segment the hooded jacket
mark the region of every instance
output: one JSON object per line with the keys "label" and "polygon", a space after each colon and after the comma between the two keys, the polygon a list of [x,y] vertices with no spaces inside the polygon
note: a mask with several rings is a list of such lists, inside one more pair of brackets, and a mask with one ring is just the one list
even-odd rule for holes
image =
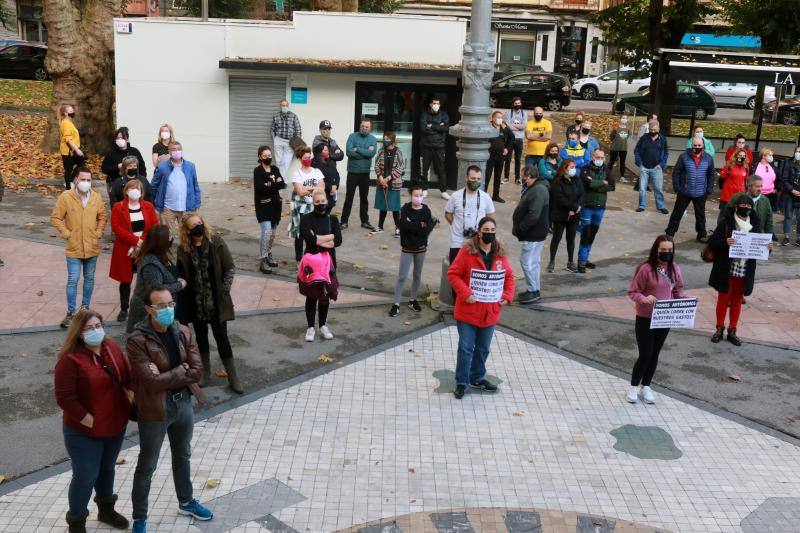
{"label": "hooded jacket", "polygon": [[[471,270],[487,270],[479,250],[475,246],[473,239],[469,239],[462,247],[448,270],[448,279],[456,295],[454,318],[458,321],[467,323],[481,328],[495,325],[499,322],[502,308],[500,302],[489,303],[485,302],[466,303],[467,298],[473,294],[470,286]],[[502,297],[510,306],[514,296],[514,279],[511,267],[501,245],[498,253],[493,259],[490,270],[494,271],[505,270],[505,277]]]}

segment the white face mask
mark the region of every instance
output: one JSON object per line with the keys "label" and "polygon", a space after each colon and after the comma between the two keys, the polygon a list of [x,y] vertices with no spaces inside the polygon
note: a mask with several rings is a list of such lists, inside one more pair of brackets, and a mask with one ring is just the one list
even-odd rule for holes
{"label": "white face mask", "polygon": [[775,158],[771,155],[767,155],[766,157],[766,161],[769,163],[772,163],[774,159]]}
{"label": "white face mask", "polygon": [[699,138],[703,138],[704,137],[704,133],[702,132],[696,132],[695,135],[695,137]]}
{"label": "white face mask", "polygon": [[141,191],[136,188],[132,188],[128,190],[127,195],[130,200],[134,201],[138,201],[141,197]]}
{"label": "white face mask", "polygon": [[123,139],[116,139],[115,142],[118,147],[122,149],[126,147],[127,145],[127,141]]}
{"label": "white face mask", "polygon": [[627,125],[628,121],[628,119],[624,118],[622,119],[620,119],[620,124],[623,125]]}
{"label": "white face mask", "polygon": [[91,188],[91,182],[87,181],[81,181],[77,183],[77,188],[81,193],[85,193],[88,192]]}
{"label": "white face mask", "polygon": [[794,159],[800,161],[800,152],[795,152],[794,157]]}
{"label": "white face mask", "polygon": [[171,137],[171,133],[168,131],[162,131],[160,134],[161,139],[164,140],[169,140]]}
{"label": "white face mask", "polygon": [[435,113],[437,113],[438,112],[440,108],[440,104],[432,104],[431,106],[431,110]]}
{"label": "white face mask", "polygon": [[501,126],[503,122],[503,119],[501,118],[496,118],[495,120],[495,124],[499,126]]}

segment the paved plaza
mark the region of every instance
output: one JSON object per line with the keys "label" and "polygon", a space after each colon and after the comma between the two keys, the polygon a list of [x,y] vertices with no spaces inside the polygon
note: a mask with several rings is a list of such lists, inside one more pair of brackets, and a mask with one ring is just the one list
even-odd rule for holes
{"label": "paved plaza", "polygon": [[[416,338],[294,384],[198,423],[194,432],[193,477],[196,497],[216,510],[217,518],[203,525],[177,515],[168,449],[164,447],[151,492],[151,527],[157,532],[266,531],[542,531],[546,532],[637,531],[796,531],[800,520],[800,447],[661,393],[655,406],[624,402],[625,380],[498,330],[488,366],[490,378],[500,384],[499,394],[469,392],[461,402],[451,397],[457,330],[451,326],[430,328]],[[63,531],[69,473],[62,473],[0,497],[0,531],[9,532]],[[117,480],[123,512],[130,515],[130,491],[138,448],[123,449]]]}

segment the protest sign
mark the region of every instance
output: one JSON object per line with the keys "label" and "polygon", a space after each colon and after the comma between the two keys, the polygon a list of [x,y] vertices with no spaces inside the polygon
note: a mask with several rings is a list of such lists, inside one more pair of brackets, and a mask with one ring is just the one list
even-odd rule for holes
{"label": "protest sign", "polygon": [[505,277],[505,270],[500,270],[496,271],[472,269],[470,276],[470,287],[472,294],[476,301],[487,303],[495,303],[500,301],[503,293]]}
{"label": "protest sign", "polygon": [[752,259],[767,260],[769,257],[769,250],[768,246],[772,239],[772,235],[763,233],[746,233],[733,230],[732,235],[735,241],[729,248],[729,258],[736,259],[742,258],[745,259]]}
{"label": "protest sign", "polygon": [[651,322],[650,329],[675,328],[693,328],[697,309],[698,302],[698,298],[686,298],[682,299],[663,300],[655,302]]}

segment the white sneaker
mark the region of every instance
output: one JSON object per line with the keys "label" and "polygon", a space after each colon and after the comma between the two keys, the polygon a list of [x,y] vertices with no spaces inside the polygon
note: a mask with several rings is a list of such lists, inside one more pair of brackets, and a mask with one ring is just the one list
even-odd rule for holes
{"label": "white sneaker", "polygon": [[316,331],[314,327],[309,327],[307,330],[305,337],[305,340],[309,342],[313,342],[315,338],[315,335]]}
{"label": "white sneaker", "polygon": [[635,386],[631,386],[627,394],[627,401],[631,403],[637,403],[638,399],[639,387]]}
{"label": "white sneaker", "polygon": [[643,400],[648,404],[655,404],[655,398],[654,394],[652,390],[649,386],[644,386],[641,392]]}
{"label": "white sneaker", "polygon": [[334,337],[333,333],[330,330],[327,325],[324,325],[320,327],[320,331],[324,338],[324,339],[329,340],[333,339]]}
{"label": "white sneaker", "polygon": [[449,200],[451,196],[450,195],[450,194],[445,191],[446,192],[442,192],[441,195],[442,199],[447,200]]}

